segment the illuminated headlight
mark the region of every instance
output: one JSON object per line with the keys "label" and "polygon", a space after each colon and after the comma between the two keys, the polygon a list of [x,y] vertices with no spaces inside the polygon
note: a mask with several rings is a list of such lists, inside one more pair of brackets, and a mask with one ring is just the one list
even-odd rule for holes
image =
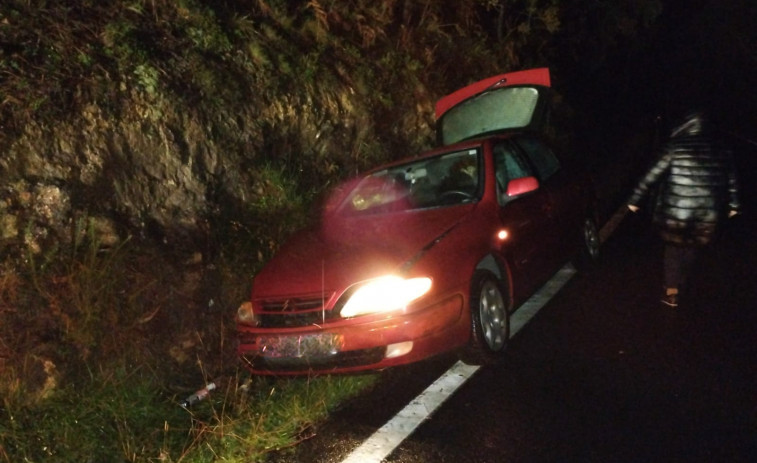
{"label": "illuminated headlight", "polygon": [[429,291],[431,284],[431,278],[414,278],[406,279],[395,276],[386,276],[368,282],[359,288],[352,294],[340,313],[345,318],[361,315],[386,312],[403,309],[412,301],[420,297]]}
{"label": "illuminated headlight", "polygon": [[259,321],[253,312],[252,303],[248,301],[241,304],[237,310],[237,321],[240,323],[255,326],[259,325]]}

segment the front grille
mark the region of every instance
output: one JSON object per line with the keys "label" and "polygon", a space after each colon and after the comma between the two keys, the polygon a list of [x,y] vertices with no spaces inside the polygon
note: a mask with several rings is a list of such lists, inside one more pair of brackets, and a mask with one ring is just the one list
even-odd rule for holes
{"label": "front grille", "polygon": [[267,328],[285,328],[304,327],[323,324],[325,320],[327,321],[332,318],[330,313],[323,314],[319,311],[315,312],[297,313],[275,314],[264,314],[260,316],[260,327]]}
{"label": "front grille", "polygon": [[260,301],[260,306],[264,312],[279,312],[292,313],[297,312],[310,311],[322,308],[323,302],[329,299],[322,297],[310,298],[289,298],[281,300],[268,300]]}
{"label": "front grille", "polygon": [[302,327],[322,324],[326,321],[336,318],[336,316],[332,310],[323,310],[324,302],[330,300],[331,294],[314,297],[307,297],[291,298],[276,300],[266,300],[256,301],[259,308],[257,312],[260,322],[260,327],[267,328],[285,328]]}

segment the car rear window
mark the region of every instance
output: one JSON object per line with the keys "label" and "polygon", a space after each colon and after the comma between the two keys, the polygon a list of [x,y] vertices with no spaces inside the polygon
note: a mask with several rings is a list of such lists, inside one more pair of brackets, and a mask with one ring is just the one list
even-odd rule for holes
{"label": "car rear window", "polygon": [[443,145],[447,145],[483,134],[510,129],[527,127],[531,122],[539,97],[539,91],[532,87],[507,87],[482,93],[452,108],[440,119],[441,141]]}

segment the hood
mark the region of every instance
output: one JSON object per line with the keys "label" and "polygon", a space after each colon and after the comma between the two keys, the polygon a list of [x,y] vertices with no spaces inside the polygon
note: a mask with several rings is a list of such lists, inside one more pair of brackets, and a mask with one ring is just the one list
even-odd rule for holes
{"label": "hood", "polygon": [[339,291],[357,282],[391,273],[401,272],[403,265],[416,258],[467,216],[476,204],[405,212],[399,213],[337,219],[333,216],[317,230],[308,230],[298,233],[289,240],[254,278],[253,298],[272,298],[284,296],[300,296]]}

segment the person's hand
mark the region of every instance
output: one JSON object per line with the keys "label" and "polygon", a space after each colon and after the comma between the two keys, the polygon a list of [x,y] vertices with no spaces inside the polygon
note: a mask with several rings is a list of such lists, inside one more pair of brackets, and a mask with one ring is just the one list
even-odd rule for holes
{"label": "person's hand", "polygon": [[730,210],[728,214],[728,218],[732,218],[733,217],[739,213],[737,210]]}
{"label": "person's hand", "polygon": [[630,211],[634,213],[636,213],[639,209],[639,207],[635,205],[629,204],[627,206]]}

